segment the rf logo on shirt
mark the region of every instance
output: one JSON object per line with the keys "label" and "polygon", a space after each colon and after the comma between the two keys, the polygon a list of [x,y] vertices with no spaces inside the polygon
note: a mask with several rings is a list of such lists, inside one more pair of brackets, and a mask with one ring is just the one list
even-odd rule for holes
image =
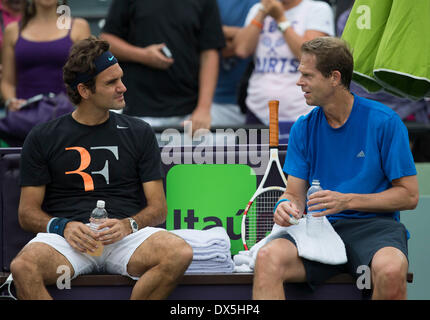
{"label": "rf logo on shirt", "polygon": [[[109,162],[107,159],[104,166],[100,171],[91,171],[91,174],[84,172],[91,164],[91,157],[90,152],[86,149],[82,147],[69,147],[64,149],[67,151],[77,151],[80,156],[80,164],[77,169],[70,171],[65,172],[66,175],[77,174],[81,176],[83,180],[84,184],[84,191],[94,191],[94,184],[92,176],[98,174],[103,176],[107,184],[109,184]],[[119,160],[118,146],[101,146],[97,147],[91,147],[90,150],[107,150],[113,153],[116,159]]]}

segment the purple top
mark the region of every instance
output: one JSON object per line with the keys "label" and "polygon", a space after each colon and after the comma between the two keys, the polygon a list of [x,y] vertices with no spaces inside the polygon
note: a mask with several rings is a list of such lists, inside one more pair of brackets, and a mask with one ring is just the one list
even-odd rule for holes
{"label": "purple top", "polygon": [[73,42],[70,37],[70,29],[68,33],[65,37],[51,41],[45,41],[37,42],[24,39],[20,34],[15,46],[16,80],[16,97],[22,99],[27,99],[42,93],[46,94],[51,92],[57,94],[61,92],[67,92],[63,80],[63,73],[62,69],[66,62]]}

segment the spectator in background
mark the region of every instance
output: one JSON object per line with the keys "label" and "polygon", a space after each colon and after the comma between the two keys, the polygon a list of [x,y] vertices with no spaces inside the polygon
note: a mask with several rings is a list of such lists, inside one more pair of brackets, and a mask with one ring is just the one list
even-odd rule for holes
{"label": "spectator in background", "polygon": [[[5,29],[2,52],[3,75],[1,83],[1,92],[7,108],[11,111],[16,111],[31,97],[41,94],[66,92],[62,77],[62,69],[67,59],[71,47],[73,43],[90,36],[89,24],[83,19],[78,18],[72,19],[69,28],[61,29],[57,26],[58,16],[57,12],[58,0],[33,0],[25,2],[21,23],[13,22]],[[66,4],[64,0],[61,4]]]}
{"label": "spectator in background", "polygon": [[[3,37],[4,31],[7,25],[15,21],[18,21],[20,18],[21,7],[23,3],[23,0],[0,0],[0,60],[1,62],[1,50],[3,42]],[[0,63],[0,81],[2,74],[2,64]]]}
{"label": "spectator in background", "polygon": [[[211,120],[210,110],[217,81],[219,58],[219,51],[225,44],[216,0],[183,1],[171,0],[143,0],[139,1],[121,0],[113,0],[111,7],[100,37],[110,42],[112,51],[121,62],[124,72],[124,83],[128,89],[125,95],[127,103],[123,113],[141,118],[153,126],[180,126],[184,120],[192,120],[193,131],[202,128],[210,128]],[[167,46],[172,56],[162,53]]]}
{"label": "spectator in background", "polygon": [[211,110],[212,122],[212,126],[226,126],[230,125],[237,126],[245,124],[245,115],[238,105],[238,86],[243,75],[251,59],[240,59],[235,55],[233,42],[234,38],[245,22],[245,19],[251,7],[260,0],[217,0],[220,12],[221,20],[223,27],[224,36],[226,40],[226,46],[221,52],[218,81]]}
{"label": "spectator in background", "polygon": [[309,112],[309,108],[306,104],[303,94],[296,84],[300,76],[298,70],[301,45],[306,41],[318,37],[334,34],[334,21],[332,9],[327,3],[319,1],[297,0],[261,0],[261,2],[253,6],[249,12],[246,21],[246,27],[239,31],[235,39],[235,49],[238,56],[244,58],[254,54],[255,68],[249,80],[246,102],[248,108],[246,122],[250,124],[269,124],[269,114],[266,102],[275,98],[280,101],[279,119],[280,123],[280,142],[286,144],[291,126],[298,117]]}

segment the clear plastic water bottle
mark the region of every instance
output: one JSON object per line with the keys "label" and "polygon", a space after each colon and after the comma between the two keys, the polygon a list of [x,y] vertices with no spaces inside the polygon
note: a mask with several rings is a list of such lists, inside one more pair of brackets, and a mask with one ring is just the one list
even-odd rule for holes
{"label": "clear plastic water bottle", "polygon": [[[323,223],[323,217],[314,217],[313,214],[319,212],[323,211],[323,209],[319,210],[311,211],[307,211],[306,220],[306,224],[307,234],[311,236],[313,236],[317,235],[321,232]],[[319,180],[313,180],[311,186],[308,190],[307,195],[307,201],[309,201],[309,198],[312,194],[323,190],[320,185],[320,184]]]}
{"label": "clear plastic water bottle", "polygon": [[[101,232],[103,229],[102,230],[98,230],[98,228],[101,224],[105,222],[108,217],[108,213],[105,209],[105,201],[101,200],[98,200],[97,203],[96,207],[92,212],[90,216],[90,227],[93,231],[97,232]],[[98,240],[98,248],[93,252],[89,252],[87,253],[93,256],[101,256],[101,255],[103,251],[103,245],[100,240],[99,242]]]}

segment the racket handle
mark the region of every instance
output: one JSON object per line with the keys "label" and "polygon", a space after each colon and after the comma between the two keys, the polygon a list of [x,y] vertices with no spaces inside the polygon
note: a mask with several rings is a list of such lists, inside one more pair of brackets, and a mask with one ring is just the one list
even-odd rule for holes
{"label": "racket handle", "polygon": [[272,147],[278,147],[279,141],[279,128],[278,119],[279,101],[277,100],[270,100],[269,103],[269,146]]}

